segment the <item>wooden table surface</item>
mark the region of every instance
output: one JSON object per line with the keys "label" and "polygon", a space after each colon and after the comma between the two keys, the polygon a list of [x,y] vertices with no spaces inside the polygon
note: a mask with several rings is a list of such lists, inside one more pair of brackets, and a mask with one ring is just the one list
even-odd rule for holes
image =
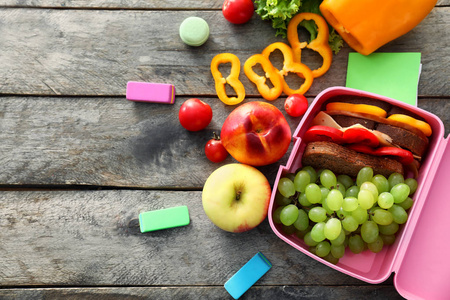
{"label": "wooden table surface", "polygon": [[[219,165],[235,162],[231,157],[221,164],[210,163],[204,156],[203,147],[214,131],[219,132],[226,117],[234,107],[226,106],[217,98],[209,68],[211,60],[217,53],[232,52],[243,61],[275,41],[287,41],[275,36],[272,26],[255,14],[249,23],[237,26],[227,22],[221,12],[222,0],[156,0],[150,1],[88,0],[2,0],[0,7],[0,299],[232,299],[222,285],[259,250],[274,264],[272,268],[241,299],[402,299],[394,288],[392,276],[384,283],[371,285],[336,271],[295,250],[276,236],[266,221],[247,233],[232,234],[215,227],[204,214],[201,203],[201,190],[206,179]],[[440,0],[428,17],[412,31],[381,48],[378,52],[421,52],[423,65],[418,90],[418,105],[442,118],[448,135],[450,129],[449,40],[450,16],[450,0]],[[187,204],[192,224],[187,226],[145,234],[140,233],[137,219],[140,212]],[[176,87],[176,103],[172,105],[136,103],[125,100],[127,81],[171,83]],[[202,132],[187,132],[178,123],[178,110],[185,99],[198,97],[212,106],[214,114],[211,124]],[[323,77],[316,79],[307,94],[309,101],[327,87],[344,85],[350,48],[346,45],[334,58],[331,68]],[[178,36],[179,24],[190,15],[204,18],[210,25],[210,39],[201,47],[188,47]],[[273,185],[279,165],[287,162],[287,153],[278,163],[259,168]],[[263,100],[246,77],[241,75],[247,94],[246,101]],[[285,96],[272,103],[282,110],[293,131],[301,119],[288,117],[283,108]],[[305,51],[305,61],[317,62],[319,58],[314,53]]]}

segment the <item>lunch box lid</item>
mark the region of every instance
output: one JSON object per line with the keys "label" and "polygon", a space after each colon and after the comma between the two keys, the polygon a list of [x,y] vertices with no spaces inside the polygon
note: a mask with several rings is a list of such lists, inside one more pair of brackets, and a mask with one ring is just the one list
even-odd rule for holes
{"label": "lunch box lid", "polygon": [[[408,214],[410,218],[405,226],[404,231],[390,266],[386,267],[376,278],[368,278],[330,264],[324,260],[324,263],[342,272],[368,282],[379,283],[384,281],[394,272],[394,284],[398,292],[407,299],[448,299],[450,294],[450,284],[446,283],[450,276],[450,262],[447,258],[450,252],[450,201],[447,195],[450,190],[450,150],[448,146],[450,137],[444,138],[444,127],[442,121],[434,115],[426,111],[416,108],[420,115],[425,118],[432,128],[436,130],[437,136],[429,146],[432,150],[421,168],[428,171],[421,174],[421,185],[415,195],[416,203]],[[329,98],[335,95],[341,94],[366,96],[386,100],[398,106],[407,108],[409,105],[399,101],[371,93],[344,87],[331,87],[321,92],[315,99],[295,131],[293,136],[297,139],[301,137],[306,129],[305,125],[310,123],[313,117],[312,112]],[[290,155],[287,166],[294,164],[294,158]],[[316,259],[320,259],[304,250],[304,253]],[[299,144],[295,143],[293,151],[298,150]],[[291,242],[286,241],[298,249],[302,250]],[[358,258],[363,259],[360,254]],[[419,213],[414,213],[415,209]]]}

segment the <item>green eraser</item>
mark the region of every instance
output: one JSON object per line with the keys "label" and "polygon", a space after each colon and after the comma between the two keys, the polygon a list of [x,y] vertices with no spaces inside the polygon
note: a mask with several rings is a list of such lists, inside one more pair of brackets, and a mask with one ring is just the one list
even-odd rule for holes
{"label": "green eraser", "polygon": [[200,46],[206,42],[209,36],[209,28],[208,24],[204,19],[197,17],[187,17],[181,24],[179,30],[180,37],[185,44],[192,46]]}
{"label": "green eraser", "polygon": [[139,214],[139,220],[141,233],[159,230],[176,227],[188,225],[190,222],[189,214],[187,206],[180,206],[164,209],[144,212]]}

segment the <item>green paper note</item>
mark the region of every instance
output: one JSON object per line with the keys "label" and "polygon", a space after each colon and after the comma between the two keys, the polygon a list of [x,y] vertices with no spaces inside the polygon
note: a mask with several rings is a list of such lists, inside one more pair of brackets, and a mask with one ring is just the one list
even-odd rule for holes
{"label": "green paper note", "polygon": [[417,99],[418,83],[421,70],[421,53],[373,53],[367,56],[362,55],[358,53],[349,53],[346,87],[367,91],[395,99],[417,107]]}

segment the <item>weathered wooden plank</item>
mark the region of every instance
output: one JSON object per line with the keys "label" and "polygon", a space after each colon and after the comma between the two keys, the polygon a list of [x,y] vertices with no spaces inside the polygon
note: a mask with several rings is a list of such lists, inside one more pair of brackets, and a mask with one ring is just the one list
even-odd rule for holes
{"label": "weathered wooden plank", "polygon": [[[259,251],[265,254],[273,265],[270,271],[259,281],[258,285],[350,285],[361,286],[365,283],[328,267],[307,256],[285,243],[274,234],[266,220],[259,227],[247,232],[238,234],[225,232],[211,223],[202,209],[201,192],[192,192],[110,190],[106,191],[4,191],[0,193],[0,241],[0,287],[90,286],[221,286],[244,264]],[[170,207],[187,204],[192,222],[187,226],[141,234],[138,227],[138,216],[140,212]],[[391,278],[383,284],[393,284]]]}
{"label": "weathered wooden plank", "polygon": [[[243,64],[248,57],[259,52],[272,42],[285,40],[275,36],[270,24],[261,20],[256,16],[247,24],[236,26],[226,21],[219,11],[157,11],[18,9],[5,8],[0,10],[0,17],[3,21],[0,39],[2,72],[0,72],[0,94],[52,95],[124,95],[127,82],[131,80],[174,83],[179,95],[215,95],[214,84],[210,71],[210,62],[213,56],[222,52],[231,52],[236,54]],[[449,7],[437,7],[420,25],[404,36],[381,48],[380,52],[422,52],[423,71],[419,85],[419,94],[429,96],[445,96],[450,94],[448,82],[450,65],[446,47],[449,37],[445,28],[449,28],[450,18]],[[202,47],[194,48],[183,44],[178,34],[179,24],[187,17],[193,15],[201,16],[210,23],[211,34],[209,39]],[[323,77],[316,79],[307,95],[315,95],[328,86],[345,85],[345,80],[349,48],[345,47],[334,59],[331,69]],[[320,64],[321,58],[313,52],[304,51],[304,62],[314,67]],[[257,95],[257,90],[242,73],[241,77],[248,95]],[[280,62],[275,55],[274,63]]]}
{"label": "weathered wooden plank", "polygon": [[[50,7],[73,8],[117,8],[140,9],[221,9],[223,2],[222,0],[205,0],[201,1],[195,0],[186,0],[182,1],[176,0],[169,0],[165,1],[157,0],[148,1],[140,0],[129,1],[117,0],[95,0],[91,1],[87,0],[66,0],[62,1],[52,0],[5,0],[1,1],[1,6],[14,7],[18,6],[23,7]],[[439,6],[450,5],[450,0],[438,0],[436,5]]]}
{"label": "weathered wooden plank", "polygon": [[[0,184],[7,185],[81,185],[162,188],[193,188],[200,189],[211,172],[221,165],[235,161],[230,157],[220,164],[215,164],[208,161],[204,155],[204,145],[212,136],[213,131],[220,132],[224,120],[234,107],[226,106],[216,98],[201,98],[213,108],[213,120],[205,130],[198,132],[188,132],[179,124],[178,117],[179,108],[186,98],[178,97],[174,105],[135,103],[127,101],[123,98],[65,98],[3,97],[0,102],[0,161],[2,168],[0,175]],[[437,115],[443,120],[448,135],[450,128],[450,102],[443,99],[420,99],[419,106]],[[272,184],[278,170],[277,165],[286,163],[289,151],[278,163],[260,168]],[[286,116],[293,134],[301,118],[288,117],[283,108],[284,101],[280,99],[273,102]]]}
{"label": "weathered wooden plank", "polygon": [[[20,299],[26,300],[55,299],[79,299],[88,300],[93,299],[97,300],[146,299],[159,299],[163,300],[182,299],[232,299],[223,287],[126,287],[122,288],[61,288],[51,289],[47,288],[19,289],[8,289],[0,290],[0,297],[5,300]],[[244,294],[240,299],[244,300],[249,299],[282,299],[286,300],[295,299],[359,299],[366,300],[403,299],[395,290],[393,286],[377,285],[354,287],[356,286],[263,286],[255,285]]]}

